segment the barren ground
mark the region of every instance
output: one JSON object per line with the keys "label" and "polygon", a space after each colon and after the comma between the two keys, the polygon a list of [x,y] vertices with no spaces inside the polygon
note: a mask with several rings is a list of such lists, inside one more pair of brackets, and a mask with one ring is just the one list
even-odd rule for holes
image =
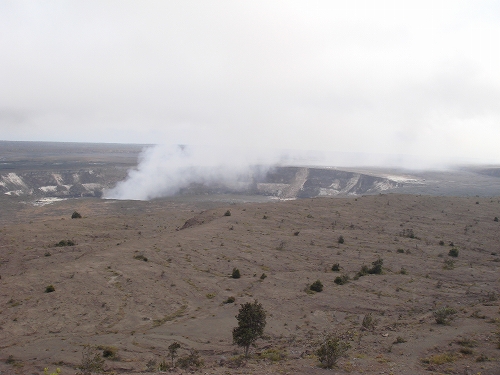
{"label": "barren ground", "polygon": [[[142,202],[84,199],[63,201],[41,207],[3,201],[0,222],[0,374],[42,374],[44,367],[61,368],[63,375],[76,373],[85,344],[115,347],[117,357],[104,363],[108,371],[133,374],[146,371],[147,361],[167,358],[167,347],[174,341],[181,343],[180,356],[191,348],[198,349],[206,365],[197,372],[205,374],[373,374],[500,374],[498,340],[500,276],[500,223],[493,219],[500,216],[500,198],[477,198],[437,197],[393,194],[350,198],[319,198],[278,202],[230,204],[222,201],[207,202],[169,199]],[[243,351],[232,344],[232,332],[240,304],[258,299],[267,311],[266,336],[258,342],[244,368],[229,368],[231,359]],[[314,353],[314,344],[325,331],[350,330],[355,334],[348,353],[333,370],[321,369]],[[459,311],[451,325],[437,325],[432,312],[447,305]],[[379,258],[383,259],[383,274],[353,278],[363,265],[369,265]],[[378,321],[374,330],[361,330],[363,318],[370,312]],[[307,294],[307,286],[319,279],[325,287],[321,293]],[[346,285],[336,285],[333,280],[342,273],[351,276]],[[73,240],[76,246],[54,247],[60,240]],[[450,242],[460,251],[458,257],[449,257]],[[239,280],[229,277],[236,266],[243,275]],[[270,350],[278,351],[283,359],[270,361]],[[70,219],[74,210],[82,214],[83,219]],[[340,263],[340,272],[330,271],[333,263]],[[55,292],[44,293],[47,285],[54,285]],[[179,231],[189,218],[193,225]],[[232,295],[236,303],[222,303]],[[342,245],[337,242],[340,235],[346,240]],[[177,368],[173,373],[188,373]],[[223,216],[228,209],[232,216]]]}

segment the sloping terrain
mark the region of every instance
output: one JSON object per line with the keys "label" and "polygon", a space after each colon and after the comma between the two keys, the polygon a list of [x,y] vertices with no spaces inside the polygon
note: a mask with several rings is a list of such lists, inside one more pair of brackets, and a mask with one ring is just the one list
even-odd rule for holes
{"label": "sloping terrain", "polygon": [[[106,360],[104,368],[117,373],[138,373],[146,370],[147,365],[168,358],[168,346],[175,341],[181,343],[180,356],[195,348],[206,363],[199,373],[222,374],[261,374],[266,373],[319,374],[332,373],[319,367],[313,350],[324,332],[349,330],[354,336],[347,357],[340,360],[334,374],[384,373],[405,374],[498,374],[500,370],[498,340],[500,273],[500,222],[500,198],[461,198],[387,194],[345,198],[320,198],[285,201],[231,204],[213,200],[171,199],[140,202],[87,199],[68,200],[41,207],[17,203],[15,221],[0,212],[0,372],[7,374],[43,373],[43,367],[60,367],[63,374],[72,374],[81,361],[84,344],[113,348],[117,355]],[[251,351],[252,357],[241,368],[232,368],[242,350],[232,345],[232,332],[240,304],[258,299],[267,312],[266,334]],[[456,309],[456,318],[448,325],[437,324],[432,313],[444,307]],[[380,258],[383,262],[383,273],[355,277],[364,264],[369,267]],[[323,292],[313,293],[308,287],[318,279],[324,285]],[[376,323],[363,331],[363,320],[371,314]],[[334,280],[343,274],[349,277],[348,283],[339,286]],[[231,279],[232,269],[239,268],[242,278]],[[75,210],[82,214],[82,219],[70,219]],[[453,248],[458,251],[457,257],[448,255]],[[46,293],[46,288],[52,285],[56,291]],[[224,303],[233,296],[236,303]],[[331,271],[338,262],[340,271]],[[55,246],[61,242],[75,246]]]}

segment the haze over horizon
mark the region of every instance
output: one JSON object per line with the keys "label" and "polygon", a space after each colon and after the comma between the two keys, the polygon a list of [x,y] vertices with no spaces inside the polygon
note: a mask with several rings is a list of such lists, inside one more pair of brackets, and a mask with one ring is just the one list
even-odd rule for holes
{"label": "haze over horizon", "polygon": [[137,2],[121,1],[47,2],[0,0],[0,140],[159,144],[164,145],[186,144],[220,150],[222,157],[227,146],[247,153],[253,150],[280,150],[313,151],[325,158],[323,162],[337,165],[378,164],[438,166],[461,162],[500,163],[500,14],[500,3],[496,1],[272,1],[233,2],[229,1]]}

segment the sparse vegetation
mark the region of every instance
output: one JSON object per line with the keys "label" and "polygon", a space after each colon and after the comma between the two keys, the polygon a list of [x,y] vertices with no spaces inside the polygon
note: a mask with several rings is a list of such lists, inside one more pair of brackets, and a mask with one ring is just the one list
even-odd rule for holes
{"label": "sparse vegetation", "polygon": [[242,305],[236,318],[238,322],[238,326],[233,329],[233,343],[244,348],[245,352],[245,357],[248,357],[248,353],[250,345],[254,344],[256,340],[263,336],[264,330],[266,323],[266,313],[262,305],[256,300],[252,303],[246,303]]}
{"label": "sparse vegetation", "polygon": [[458,312],[454,309],[449,307],[443,307],[433,312],[433,314],[437,324],[449,325],[454,318],[457,313]]}
{"label": "sparse vegetation", "polygon": [[57,247],[73,246],[76,244],[71,240],[62,240],[60,241],[53,246]]}
{"label": "sparse vegetation", "polygon": [[362,330],[364,330],[373,331],[375,328],[378,322],[378,319],[374,318],[371,313],[369,313],[365,315],[362,322]]}
{"label": "sparse vegetation", "polygon": [[181,347],[179,343],[177,342],[173,342],[173,343],[169,345],[168,349],[171,360],[172,367],[174,367],[174,361],[177,354],[177,350]]}
{"label": "sparse vegetation", "polygon": [[357,278],[364,276],[368,274],[382,274],[382,271],[383,259],[379,258],[376,261],[372,262],[372,266],[373,267],[369,268],[365,265],[363,265],[358,273],[356,274]]}
{"label": "sparse vegetation", "polygon": [[339,263],[335,263],[335,265],[334,263],[331,269],[332,271],[336,272],[340,271],[340,267]]}
{"label": "sparse vegetation", "polygon": [[232,275],[230,276],[234,279],[239,279],[241,276],[240,272],[238,268],[233,268]]}
{"label": "sparse vegetation", "polygon": [[338,285],[342,285],[346,284],[349,280],[349,276],[345,274],[341,274],[343,275],[338,276],[334,279],[334,283]]}
{"label": "sparse vegetation", "polygon": [[398,344],[407,342],[407,340],[401,336],[397,336],[396,341],[395,339],[394,344]]}
{"label": "sparse vegetation", "polygon": [[458,257],[459,253],[458,249],[457,248],[453,248],[449,250],[448,255],[452,257]]}
{"label": "sparse vegetation", "polygon": [[442,240],[440,240],[439,243],[440,246],[444,246],[445,244],[446,243]]}
{"label": "sparse vegetation", "polygon": [[278,349],[276,349],[270,348],[272,349],[267,349],[260,353],[259,357],[263,359],[267,359],[271,361],[272,362],[277,362],[283,360],[287,358],[287,353]]}
{"label": "sparse vegetation", "polygon": [[265,280],[263,279],[267,278],[267,275],[264,273],[262,273],[261,277],[260,275],[260,280]]}
{"label": "sparse vegetation", "polygon": [[320,280],[317,280],[311,284],[309,288],[311,290],[315,292],[321,292],[323,289],[323,285]]}
{"label": "sparse vegetation", "polygon": [[495,217],[494,220],[496,222],[498,222],[499,221],[498,217]]}
{"label": "sparse vegetation", "polygon": [[454,261],[450,259],[445,259],[447,260],[444,260],[443,266],[442,268],[446,270],[450,270],[454,269],[455,262]]}
{"label": "sparse vegetation", "polygon": [[98,352],[97,348],[89,345],[85,345],[83,349],[82,355],[82,359],[81,363],[79,367],[83,375],[90,375],[93,373],[101,373],[105,370],[103,368],[104,364],[104,360]]}
{"label": "sparse vegetation", "polygon": [[398,251],[396,252],[400,253],[404,253],[406,251],[404,249],[400,248],[396,250]]}
{"label": "sparse vegetation", "polygon": [[439,353],[441,354],[436,354],[422,360],[424,363],[436,365],[440,365],[453,362],[456,358],[454,354],[452,353]]}
{"label": "sparse vegetation", "polygon": [[233,296],[228,297],[223,303],[225,304],[234,303],[235,301],[235,297]]}
{"label": "sparse vegetation", "polygon": [[148,258],[142,254],[137,254],[136,256],[135,254],[133,258],[137,260],[141,260],[145,262],[149,261],[148,260]]}
{"label": "sparse vegetation", "polygon": [[103,351],[102,353],[102,357],[105,358],[112,360],[114,360],[118,359],[118,350],[116,347],[112,346],[97,346],[98,349]]}
{"label": "sparse vegetation", "polygon": [[56,368],[56,371],[51,373],[52,372],[50,372],[48,367],[47,367],[45,368],[44,369],[44,375],[57,375],[61,374],[61,370],[60,368]]}
{"label": "sparse vegetation", "polygon": [[55,289],[53,285],[48,285],[47,287],[46,285],[45,292],[46,293],[50,293],[55,291]]}
{"label": "sparse vegetation", "polygon": [[72,219],[75,219],[82,218],[81,214],[76,211],[74,211],[71,216]]}
{"label": "sparse vegetation", "polygon": [[344,244],[345,241],[343,236],[341,234],[338,238],[338,241],[336,241],[340,244]]}
{"label": "sparse vegetation", "polygon": [[351,337],[349,333],[341,334],[336,333],[332,333],[324,338],[319,344],[315,352],[317,356],[323,367],[327,368],[331,368],[335,366],[337,362],[340,358],[344,357],[351,346],[349,340]]}
{"label": "sparse vegetation", "polygon": [[413,229],[409,228],[410,229],[403,229],[401,233],[400,234],[402,237],[411,238],[411,239],[416,238],[414,234],[414,233]]}
{"label": "sparse vegetation", "polygon": [[224,216],[228,217],[226,216],[231,216],[231,214],[230,210],[227,210],[224,214]]}
{"label": "sparse vegetation", "polygon": [[202,367],[204,362],[203,361],[200,356],[197,350],[193,349],[190,349],[190,353],[186,356],[180,357],[177,361],[177,366],[183,369],[193,368],[197,368]]}

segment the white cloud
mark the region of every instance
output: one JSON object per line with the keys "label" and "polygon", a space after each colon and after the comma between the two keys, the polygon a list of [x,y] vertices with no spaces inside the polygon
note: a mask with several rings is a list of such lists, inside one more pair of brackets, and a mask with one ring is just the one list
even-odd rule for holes
{"label": "white cloud", "polygon": [[71,2],[3,1],[0,5],[0,38],[2,83],[0,87],[0,129],[2,139],[223,145],[230,143],[246,149],[264,148],[359,152],[396,155],[409,153],[425,159],[432,155],[435,162],[451,159],[500,161],[500,149],[491,141],[500,127],[500,8],[496,1],[386,1],[254,1],[250,2],[214,1],[155,2],[99,1]]}

